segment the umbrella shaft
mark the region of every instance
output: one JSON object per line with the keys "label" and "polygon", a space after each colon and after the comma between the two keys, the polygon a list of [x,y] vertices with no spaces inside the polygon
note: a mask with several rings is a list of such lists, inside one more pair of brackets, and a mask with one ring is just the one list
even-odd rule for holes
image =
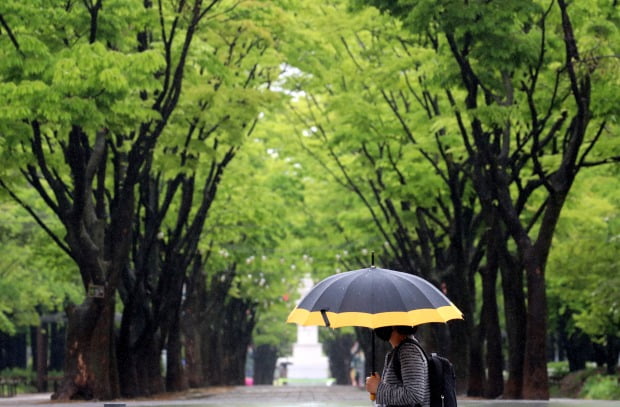
{"label": "umbrella shaft", "polygon": [[373,376],[376,371],[375,354],[375,337],[374,330],[371,329],[371,368],[372,366],[371,374]]}

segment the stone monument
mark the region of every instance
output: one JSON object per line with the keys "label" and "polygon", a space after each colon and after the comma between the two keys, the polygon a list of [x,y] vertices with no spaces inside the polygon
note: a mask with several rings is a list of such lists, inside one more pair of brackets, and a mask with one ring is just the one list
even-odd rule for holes
{"label": "stone monument", "polygon": [[[318,326],[304,326],[298,325],[297,332],[297,341],[293,345],[293,353],[291,357],[287,358],[287,377],[290,379],[312,379],[313,382],[324,380],[326,384],[329,377],[328,359],[323,353],[321,344],[318,339]],[[302,285],[300,292],[302,298],[308,293],[313,286],[312,280],[306,276],[302,281]]]}

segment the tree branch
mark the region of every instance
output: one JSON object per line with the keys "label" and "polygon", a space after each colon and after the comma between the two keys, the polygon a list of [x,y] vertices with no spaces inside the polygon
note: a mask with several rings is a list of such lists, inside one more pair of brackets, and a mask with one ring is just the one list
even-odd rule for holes
{"label": "tree branch", "polygon": [[76,260],[73,256],[68,246],[52,231],[38,214],[34,211],[32,207],[25,203],[13,190],[8,187],[2,179],[0,179],[0,186],[7,191],[11,198],[30,214],[35,221],[50,237],[56,244],[59,248],[75,261]]}
{"label": "tree branch", "polygon": [[16,49],[20,54],[20,55],[24,56],[24,53],[21,51],[19,43],[7,23],[2,14],[0,14],[0,24],[6,31],[11,41]]}

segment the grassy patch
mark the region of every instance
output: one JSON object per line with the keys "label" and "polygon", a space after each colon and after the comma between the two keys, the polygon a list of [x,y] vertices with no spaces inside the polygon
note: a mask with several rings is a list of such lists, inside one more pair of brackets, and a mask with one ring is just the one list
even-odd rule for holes
{"label": "grassy patch", "polygon": [[607,400],[620,400],[620,384],[618,376],[613,376],[605,375],[603,368],[590,367],[574,372],[565,372],[562,366],[556,366],[554,370],[551,366],[549,370],[550,396],[556,398],[590,399]]}
{"label": "grassy patch", "polygon": [[616,375],[612,376],[608,375],[596,374],[587,378],[580,393],[581,398],[589,399],[612,400],[620,400],[620,386],[619,379]]}

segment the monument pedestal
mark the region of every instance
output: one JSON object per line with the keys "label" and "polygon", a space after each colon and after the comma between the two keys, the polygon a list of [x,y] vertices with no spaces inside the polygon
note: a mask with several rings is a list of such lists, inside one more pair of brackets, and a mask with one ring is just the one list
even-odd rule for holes
{"label": "monument pedestal", "polygon": [[[293,347],[293,355],[287,359],[289,364],[287,370],[287,377],[290,379],[302,379],[325,380],[326,384],[329,377],[328,359],[323,353],[322,346],[318,339],[318,327],[314,326],[297,326],[297,340]],[[313,286],[312,281],[308,278],[304,278],[301,292],[302,296],[306,295]]]}

